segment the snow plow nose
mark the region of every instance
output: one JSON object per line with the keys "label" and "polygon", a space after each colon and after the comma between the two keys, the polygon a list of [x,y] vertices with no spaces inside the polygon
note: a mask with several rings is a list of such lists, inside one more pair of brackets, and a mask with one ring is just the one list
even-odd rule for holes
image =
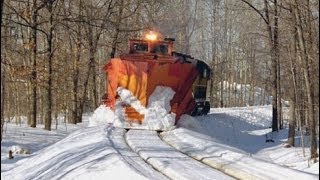
{"label": "snow plow nose", "polygon": [[[118,95],[117,89],[120,87],[129,90],[142,106],[147,107],[149,98],[156,88],[158,86],[170,87],[175,93],[170,102],[170,112],[176,113],[176,123],[182,114],[191,114],[196,104],[192,96],[192,85],[198,74],[197,69],[190,63],[182,63],[176,62],[172,59],[168,60],[149,60],[147,59],[138,61],[135,59],[126,58],[122,59],[116,58],[106,64],[105,69],[108,81],[107,82],[107,90],[108,98],[105,104],[113,110],[115,110],[117,100],[115,99]],[[128,104],[124,104],[125,120],[131,122],[136,121],[141,124],[144,119],[144,114]],[[122,101],[128,101],[123,99],[122,99]]]}

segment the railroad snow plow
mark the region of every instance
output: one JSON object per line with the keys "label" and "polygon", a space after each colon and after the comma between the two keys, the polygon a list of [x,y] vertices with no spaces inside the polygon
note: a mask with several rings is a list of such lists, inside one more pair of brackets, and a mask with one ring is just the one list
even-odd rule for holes
{"label": "railroad snow plow", "polygon": [[[209,113],[210,105],[206,98],[207,83],[210,77],[210,69],[208,65],[202,61],[195,59],[190,56],[172,51],[174,39],[157,40],[154,34],[149,34],[149,38],[142,40],[129,40],[129,53],[120,55],[120,58],[113,58],[104,67],[107,79],[107,98],[105,102],[106,106],[115,111],[120,107],[124,113],[123,117],[128,123],[135,122],[141,125],[145,119],[145,111],[141,110],[143,107],[147,107],[151,104],[150,100],[157,87],[166,87],[171,88],[174,93],[169,102],[168,113],[175,113],[175,124],[183,114],[196,115],[201,115]],[[128,90],[131,94],[131,98],[135,98],[139,105],[134,105],[118,91],[124,89]],[[119,102],[121,102],[119,107]]]}

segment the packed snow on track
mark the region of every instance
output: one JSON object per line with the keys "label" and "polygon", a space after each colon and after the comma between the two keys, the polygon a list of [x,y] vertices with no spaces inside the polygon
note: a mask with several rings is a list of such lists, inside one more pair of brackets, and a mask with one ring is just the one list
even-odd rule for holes
{"label": "packed snow on track", "polygon": [[[161,130],[165,131],[174,129],[175,119],[175,113],[170,112],[171,110],[170,101],[173,97],[175,93],[170,87],[158,86],[157,87],[148,99],[148,106],[144,107],[136,97],[132,95],[130,91],[121,87],[117,88],[117,92],[121,100],[117,101],[115,107],[115,111],[113,111],[108,107],[102,105],[96,109],[92,117],[89,122],[89,126],[95,126],[100,124],[104,124],[104,125],[108,123],[112,124],[116,127],[127,128],[132,128],[154,130]],[[126,119],[123,104],[127,104],[134,108],[138,112],[144,115],[144,118],[141,124],[134,122],[129,122],[124,119]]]}

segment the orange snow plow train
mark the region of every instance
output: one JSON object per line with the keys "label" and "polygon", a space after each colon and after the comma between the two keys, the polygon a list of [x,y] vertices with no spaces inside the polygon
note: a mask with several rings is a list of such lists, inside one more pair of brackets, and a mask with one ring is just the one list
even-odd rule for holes
{"label": "orange snow plow train", "polygon": [[[107,96],[106,105],[114,110],[116,101],[118,97],[116,88],[121,87],[127,89],[138,99],[143,106],[147,107],[148,99],[157,86],[165,86],[170,87],[176,92],[170,103],[172,112],[176,114],[176,123],[182,114],[198,115],[207,114],[210,108],[210,105],[206,98],[207,83],[210,76],[210,69],[208,65],[202,61],[194,59],[190,56],[173,52],[173,39],[165,39],[164,41],[150,40],[130,40],[129,45],[129,53],[121,55],[120,58],[113,58],[106,64],[104,68],[106,72],[107,82]],[[128,121],[138,121],[140,124],[145,116],[136,111],[132,106],[126,104],[125,109],[126,116]]]}

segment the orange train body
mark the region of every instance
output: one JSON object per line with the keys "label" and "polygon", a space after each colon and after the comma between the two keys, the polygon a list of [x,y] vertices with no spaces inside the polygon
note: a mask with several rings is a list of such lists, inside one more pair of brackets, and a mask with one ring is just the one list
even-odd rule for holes
{"label": "orange train body", "polygon": [[[147,107],[148,99],[157,86],[162,86],[171,87],[175,93],[170,103],[172,112],[176,114],[176,123],[183,114],[197,115],[208,114],[210,107],[209,102],[205,101],[206,97],[206,92],[207,82],[209,78],[210,70],[209,66],[202,61],[194,59],[190,56],[174,52],[173,49],[173,39],[168,39],[164,41],[146,40],[129,40],[129,53],[121,55],[120,58],[113,58],[105,65],[104,69],[106,73],[107,81],[107,100],[103,103],[115,111],[115,104],[118,97],[117,92],[118,87],[124,88],[130,91],[140,102],[143,106]],[[140,124],[145,116],[129,105],[123,105],[125,109],[126,118],[129,122],[138,121]]]}
{"label": "orange train body", "polygon": [[[176,120],[178,120],[182,114],[190,114],[194,108],[195,102],[192,96],[192,85],[198,74],[197,69],[190,63],[181,63],[172,57],[168,56],[167,59],[158,61],[153,59],[147,59],[147,56],[141,54],[139,59],[144,59],[143,61],[135,60],[137,55],[133,57],[127,56],[122,59],[118,58],[111,59],[109,63],[106,64],[105,68],[108,80],[107,87],[107,92],[108,98],[105,104],[113,109],[114,109],[117,95],[117,88],[122,87],[129,90],[141,103],[145,108],[147,105],[148,99],[157,86],[163,86],[170,87],[176,92],[171,102],[171,111],[176,113]],[[127,106],[125,111],[129,120],[137,120],[141,122],[144,116],[140,114],[131,107]]]}

